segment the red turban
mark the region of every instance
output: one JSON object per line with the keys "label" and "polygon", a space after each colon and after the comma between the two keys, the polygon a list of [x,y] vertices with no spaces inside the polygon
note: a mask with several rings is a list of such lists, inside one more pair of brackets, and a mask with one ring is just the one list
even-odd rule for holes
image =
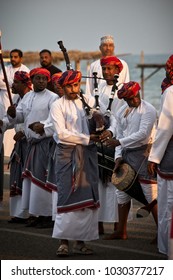
{"label": "red turban", "polygon": [[121,89],[119,91],[118,89],[117,95],[119,99],[126,98],[130,98],[136,96],[141,88],[139,84],[137,82],[131,81],[127,83],[124,83]]}
{"label": "red turban", "polygon": [[173,55],[171,55],[167,61],[166,64],[166,68],[165,66],[166,71],[169,75],[170,79],[172,79],[173,77]]}
{"label": "red turban", "polygon": [[47,77],[49,83],[50,79],[50,73],[47,69],[41,68],[35,68],[30,71],[30,76],[31,78],[36,75],[43,75]]}
{"label": "red turban", "polygon": [[171,55],[168,59],[166,63],[166,71],[168,69],[169,70],[173,70],[173,55]]}
{"label": "red turban", "polygon": [[115,56],[108,56],[110,57],[105,57],[101,58],[100,62],[101,66],[108,65],[114,65],[118,67],[119,68],[119,72],[121,72],[123,68],[123,65],[119,59]]}
{"label": "red turban", "polygon": [[70,70],[68,70],[64,72],[59,80],[59,83],[62,87],[68,84],[72,84],[81,80],[82,75],[80,71]]}
{"label": "red turban", "polygon": [[14,79],[21,81],[23,84],[27,85],[28,88],[32,90],[32,85],[31,80],[29,75],[30,74],[24,71],[16,71],[14,75]]}
{"label": "red turban", "polygon": [[55,83],[53,82],[58,83],[59,83],[59,79],[60,79],[63,73],[62,72],[58,72],[58,73],[53,74],[51,78],[52,82]]}
{"label": "red turban", "polygon": [[170,77],[167,77],[163,80],[161,85],[162,93],[170,86],[173,85],[173,55],[171,55],[168,59],[166,63],[165,69],[169,76]]}

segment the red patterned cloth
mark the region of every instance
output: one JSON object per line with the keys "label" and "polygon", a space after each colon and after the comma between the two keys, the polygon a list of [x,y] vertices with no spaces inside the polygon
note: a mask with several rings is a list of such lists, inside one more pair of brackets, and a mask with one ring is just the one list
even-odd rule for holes
{"label": "red patterned cloth", "polygon": [[161,86],[162,92],[161,94],[163,94],[166,89],[172,85],[173,85],[173,79],[171,79],[171,81],[167,78],[165,78],[162,82]]}
{"label": "red patterned cloth", "polygon": [[119,72],[121,72],[123,68],[123,65],[119,59],[115,56],[110,56],[108,57],[102,57],[100,60],[101,67],[102,66],[107,65],[114,65],[118,67],[119,68]]}
{"label": "red patterned cloth", "polygon": [[119,91],[118,89],[117,95],[119,99],[126,98],[130,98],[136,96],[141,88],[139,84],[137,82],[131,81],[127,83],[124,83],[121,89]]}
{"label": "red patterned cloth", "polygon": [[166,63],[166,70],[169,74],[170,71],[173,71],[173,55],[171,55],[168,59]]}
{"label": "red patterned cloth", "polygon": [[57,83],[55,84],[59,83],[59,79],[61,78],[62,74],[62,72],[58,72],[58,73],[53,74],[51,78],[52,82],[53,83]]}
{"label": "red patterned cloth", "polygon": [[59,80],[59,83],[62,87],[67,85],[68,84],[72,84],[80,81],[82,76],[82,73],[79,71],[72,70],[68,70],[64,72]]}
{"label": "red patterned cloth", "polygon": [[162,93],[163,95],[163,93],[169,86],[173,85],[173,55],[171,55],[168,59],[166,63],[165,69],[166,71],[166,78],[163,79],[165,80],[163,80],[161,85]]}
{"label": "red patterned cloth", "polygon": [[47,69],[41,68],[35,68],[30,71],[30,76],[31,78],[36,75],[43,75],[47,77],[49,83],[50,79],[50,73]]}
{"label": "red patterned cloth", "polygon": [[14,79],[18,80],[27,85],[28,88],[32,90],[32,85],[29,73],[28,73],[24,71],[16,71],[14,75]]}

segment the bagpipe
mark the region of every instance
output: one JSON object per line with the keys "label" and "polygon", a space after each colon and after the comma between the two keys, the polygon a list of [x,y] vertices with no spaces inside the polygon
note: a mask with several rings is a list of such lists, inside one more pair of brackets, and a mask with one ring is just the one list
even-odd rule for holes
{"label": "bagpipe", "polygon": [[[97,78],[97,74],[98,73],[94,72],[92,77],[94,81],[94,88],[95,104],[94,108],[90,107],[88,103],[86,101],[83,93],[82,90],[80,92],[78,97],[79,97],[83,104],[88,120],[89,126],[89,130],[90,134],[99,134],[110,126],[110,113],[114,95],[115,94],[115,90],[117,90],[118,75],[115,75],[114,82],[112,89],[111,96],[109,100],[109,104],[105,114],[101,113],[100,108],[99,102],[98,85]],[[71,65],[67,50],[64,46],[62,41],[57,42],[60,48],[63,53],[66,64],[67,71],[68,70],[72,70],[72,65]]]}

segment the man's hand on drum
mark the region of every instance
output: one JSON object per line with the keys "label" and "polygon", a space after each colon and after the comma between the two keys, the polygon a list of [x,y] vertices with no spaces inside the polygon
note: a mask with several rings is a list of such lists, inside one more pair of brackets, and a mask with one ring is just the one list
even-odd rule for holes
{"label": "man's hand on drum", "polygon": [[157,164],[154,162],[148,161],[147,167],[148,171],[151,176],[155,177],[157,173]]}
{"label": "man's hand on drum", "polygon": [[112,132],[109,130],[105,130],[100,134],[99,139],[99,141],[103,142],[107,142],[108,140],[112,138]]}
{"label": "man's hand on drum", "polygon": [[113,172],[117,172],[116,171],[119,167],[123,161],[123,159],[124,158],[120,157],[116,159],[115,164],[113,171]]}

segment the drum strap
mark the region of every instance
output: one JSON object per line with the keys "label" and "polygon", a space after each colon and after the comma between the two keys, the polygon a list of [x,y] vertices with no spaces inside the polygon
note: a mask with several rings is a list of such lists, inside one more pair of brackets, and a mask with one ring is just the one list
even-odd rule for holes
{"label": "drum strap", "polygon": [[131,184],[130,185],[126,190],[127,191],[131,188],[137,178],[140,171],[145,161],[146,159],[147,161],[147,157],[145,157],[142,162],[137,172],[136,173],[136,174]]}

